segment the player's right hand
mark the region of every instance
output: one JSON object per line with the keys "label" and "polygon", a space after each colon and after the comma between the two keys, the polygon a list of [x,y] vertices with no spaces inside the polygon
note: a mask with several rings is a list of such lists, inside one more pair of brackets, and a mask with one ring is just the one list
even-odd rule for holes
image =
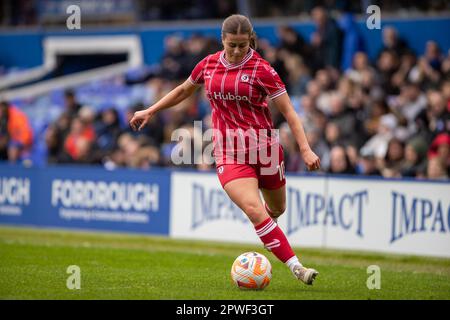
{"label": "player's right hand", "polygon": [[135,112],[132,118],[129,123],[131,127],[134,131],[140,131],[149,121],[152,117],[153,115],[154,114],[147,109]]}

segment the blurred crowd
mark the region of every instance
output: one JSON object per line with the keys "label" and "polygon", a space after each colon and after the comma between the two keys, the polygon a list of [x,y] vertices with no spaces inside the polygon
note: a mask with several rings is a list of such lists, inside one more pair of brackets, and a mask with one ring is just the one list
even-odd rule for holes
{"label": "blurred crowd", "polygon": [[[358,45],[355,29],[337,23],[321,6],[311,10],[316,27],[309,40],[289,26],[278,27],[279,44],[275,46],[264,39],[258,40],[258,51],[276,69],[286,86],[296,111],[302,120],[310,145],[321,159],[323,173],[338,174],[376,175],[386,177],[410,177],[436,179],[449,179],[450,169],[450,53],[443,52],[434,41],[427,41],[423,56],[418,56],[398,34],[394,28],[387,26],[382,30],[383,46],[373,62]],[[120,167],[149,168],[153,166],[174,166],[170,156],[178,142],[171,139],[175,129],[184,128],[190,132],[206,130],[211,126],[209,104],[202,89],[179,105],[159,113],[144,130],[136,133],[129,128],[128,122],[134,112],[147,107],[142,104],[131,105],[123,118],[114,106],[98,111],[77,101],[76,90],[66,90],[64,111],[55,122],[49,125],[45,134],[48,163],[100,164],[110,169]],[[126,83],[144,82],[155,102],[188,77],[195,64],[208,54],[221,49],[220,43],[215,39],[195,35],[187,39],[172,35],[165,40],[165,51],[158,68],[131,80],[125,79]],[[0,141],[0,156],[13,162],[26,158],[32,147],[32,135],[22,113],[14,106],[3,103],[0,110],[0,131],[6,133]],[[288,172],[306,172],[298,147],[284,118],[270,103],[275,127],[280,130],[280,139],[285,151],[285,167]],[[192,153],[192,165],[184,165],[202,170],[214,168]],[[195,120],[202,121],[202,127],[194,126]],[[195,141],[182,141],[187,145],[192,145]],[[347,45],[348,40],[355,45]]]}
{"label": "blurred crowd", "polygon": [[[450,10],[450,3],[446,0],[435,0],[431,1],[415,0],[384,1],[378,0],[369,1],[365,0],[182,0],[131,0],[127,1],[107,0],[83,0],[72,4],[81,4],[84,25],[97,25],[106,23],[110,25],[129,24],[134,24],[142,22],[205,19],[219,19],[224,18],[238,11],[244,14],[254,17],[290,17],[309,16],[309,12],[317,5],[323,5],[328,11],[351,12],[357,14],[366,14],[366,8],[370,5],[378,5],[384,14],[407,15],[417,13],[430,13],[435,14]],[[65,10],[59,11],[54,9],[62,6],[68,6],[66,2],[55,0],[5,0],[0,2],[0,25],[7,26],[36,26],[65,25],[67,17]],[[124,8],[128,8],[129,12],[124,13]],[[92,14],[91,9],[94,8],[96,14]],[[123,5],[126,1],[127,5]]]}

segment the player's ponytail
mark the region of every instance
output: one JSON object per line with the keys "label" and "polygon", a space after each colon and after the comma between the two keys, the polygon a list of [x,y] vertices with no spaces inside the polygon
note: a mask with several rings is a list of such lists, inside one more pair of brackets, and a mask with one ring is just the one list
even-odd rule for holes
{"label": "player's ponytail", "polygon": [[228,33],[237,35],[238,34],[249,34],[250,46],[254,51],[257,47],[257,38],[256,34],[253,29],[253,27],[249,19],[243,15],[235,14],[230,16],[225,19],[222,25],[222,38],[225,38],[225,34]]}

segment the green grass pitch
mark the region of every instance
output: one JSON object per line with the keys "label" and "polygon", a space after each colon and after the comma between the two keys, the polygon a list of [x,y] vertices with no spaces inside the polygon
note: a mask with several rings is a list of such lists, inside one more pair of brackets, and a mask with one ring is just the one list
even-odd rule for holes
{"label": "green grass pitch", "polygon": [[[149,236],[7,227],[1,226],[0,231],[0,299],[215,299],[302,300],[309,299],[450,299],[450,259],[446,259],[315,249],[294,248],[304,265],[316,268],[320,273],[313,286],[307,286],[294,279],[287,267],[258,245],[179,240]],[[235,258],[245,251],[257,251],[267,256],[272,263],[273,275],[270,285],[264,291],[242,291],[231,284],[230,269]],[[78,265],[81,271],[81,290],[69,290],[66,286],[69,265]],[[366,284],[369,275],[366,268],[370,265],[378,265],[381,270],[381,288],[369,290]]]}

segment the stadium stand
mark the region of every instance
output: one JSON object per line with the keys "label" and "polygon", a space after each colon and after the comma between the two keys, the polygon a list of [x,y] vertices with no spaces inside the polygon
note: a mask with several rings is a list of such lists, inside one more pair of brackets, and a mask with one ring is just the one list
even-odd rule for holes
{"label": "stadium stand", "polygon": [[[269,33],[262,32],[259,41],[259,51],[276,69],[287,86],[296,110],[303,119],[309,140],[323,161],[322,171],[329,173],[342,173],[391,177],[411,176],[419,178],[448,179],[449,169],[450,54],[447,41],[442,45],[430,38],[417,52],[418,43],[412,38],[402,38],[412,33],[400,33],[396,27],[386,24],[378,35],[379,50],[370,49],[352,12],[343,11],[337,6],[329,13],[326,7],[312,9],[312,20],[306,23],[309,33],[288,23],[272,25],[276,37],[274,42]],[[174,129],[184,127],[194,131],[193,120],[203,120],[204,130],[208,129],[210,111],[202,92],[173,110],[164,111],[147,130],[139,134],[131,132],[126,123],[134,111],[151,104],[188,76],[195,64],[207,54],[221,49],[218,39],[194,27],[189,32],[177,33],[169,30],[162,35],[164,46],[158,49],[162,54],[156,63],[148,63],[145,46],[128,53],[128,62],[112,64],[98,69],[68,74],[72,66],[61,67],[53,64],[51,68],[33,68],[19,76],[12,74],[0,77],[0,85],[4,90],[2,98],[25,112],[30,120],[35,137],[32,151],[20,160],[37,165],[49,163],[73,163],[100,164],[107,167],[131,167],[173,166],[169,159],[174,143],[170,138]],[[272,107],[274,125],[282,131],[281,137],[286,150],[286,169],[291,172],[305,172],[297,148],[283,119]],[[78,106],[77,112],[70,111],[66,93],[70,89]],[[81,133],[82,142],[74,143],[72,137]],[[54,71],[46,80],[41,77],[49,71]],[[136,57],[137,52],[143,51],[144,58]],[[210,170],[211,166],[202,166],[197,169]],[[449,20],[444,18],[443,23],[448,25]],[[161,13],[161,17],[172,15]],[[222,16],[216,13],[210,17]]]}

